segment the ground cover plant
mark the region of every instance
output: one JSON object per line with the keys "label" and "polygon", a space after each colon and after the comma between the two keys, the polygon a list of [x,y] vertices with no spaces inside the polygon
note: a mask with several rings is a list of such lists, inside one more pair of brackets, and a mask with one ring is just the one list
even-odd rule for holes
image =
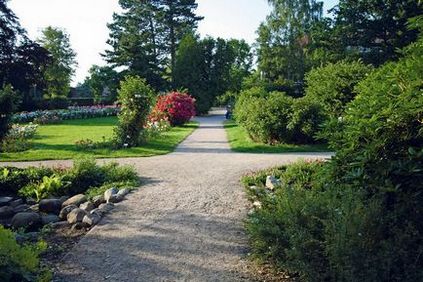
{"label": "ground cover plant", "polygon": [[118,122],[116,117],[72,120],[63,121],[61,124],[42,125],[38,127],[36,136],[28,141],[32,147],[24,152],[0,153],[0,161],[12,161],[60,159],[72,159],[82,155],[98,158],[127,157],[142,157],[165,154],[172,152],[176,146],[186,138],[197,126],[197,122],[192,122],[183,126],[175,127],[149,138],[147,142],[138,147],[117,150],[102,146],[88,150],[79,148],[76,143],[88,139],[93,142],[101,143],[105,140],[110,140],[113,136],[113,131]]}

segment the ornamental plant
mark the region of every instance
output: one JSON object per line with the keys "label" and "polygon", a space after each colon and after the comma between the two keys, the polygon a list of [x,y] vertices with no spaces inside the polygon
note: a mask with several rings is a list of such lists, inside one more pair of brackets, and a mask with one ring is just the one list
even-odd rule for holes
{"label": "ornamental plant", "polygon": [[[171,92],[164,96],[160,96],[153,111],[153,115],[159,115],[163,112],[167,117],[171,125],[174,126],[185,124],[187,122],[196,114],[195,109],[195,99],[186,93],[176,92]],[[154,116],[151,118],[154,119]]]}
{"label": "ornamental plant", "polygon": [[121,111],[119,115],[119,120],[117,128],[115,130],[114,140],[117,147],[133,147],[139,145],[142,141],[144,126],[147,122],[147,118],[150,112],[153,99],[154,93],[150,86],[146,82],[146,81],[138,76],[126,76],[124,80],[120,83],[120,88],[118,92],[118,102],[121,106]]}

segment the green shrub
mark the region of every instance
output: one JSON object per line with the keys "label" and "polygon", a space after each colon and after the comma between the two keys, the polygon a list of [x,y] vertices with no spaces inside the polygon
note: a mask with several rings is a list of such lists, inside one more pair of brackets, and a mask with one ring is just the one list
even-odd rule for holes
{"label": "green shrub", "polygon": [[287,127],[289,120],[289,116],[293,102],[293,98],[287,96],[283,93],[278,92],[274,92],[267,94],[262,88],[255,88],[242,93],[235,107],[235,118],[248,132],[250,136],[253,140],[270,144],[274,144],[282,142],[290,142],[292,139],[292,132]]}
{"label": "green shrub", "polygon": [[305,79],[307,87],[305,91],[306,97],[322,105],[327,114],[331,117],[336,118],[342,116],[347,104],[355,98],[356,94],[354,87],[371,72],[372,68],[359,61],[355,62],[350,62],[340,61],[340,62],[313,69],[306,75]]}
{"label": "green shrub", "polygon": [[124,166],[119,166],[119,164],[114,162],[112,162],[103,166],[102,168],[104,175],[104,181],[105,183],[126,182],[131,182],[135,185],[139,182],[139,178],[136,171],[135,171],[134,167],[128,165]]}
{"label": "green shrub", "polygon": [[319,133],[323,124],[327,118],[323,111],[323,107],[318,103],[309,99],[305,98],[299,98],[294,100],[292,107],[288,125],[287,124],[287,129],[292,131],[293,135],[292,140],[294,143],[307,144],[315,143],[317,134]]}
{"label": "green shrub", "polygon": [[63,180],[71,183],[67,189],[66,193],[72,195],[83,193],[91,187],[99,186],[103,184],[105,179],[104,171],[97,165],[95,160],[90,158],[84,158],[75,160],[72,168],[67,172],[63,176]]}
{"label": "green shrub", "polygon": [[19,191],[20,195],[25,197],[34,198],[38,201],[53,196],[62,194],[64,193],[59,190],[63,189],[64,185],[63,181],[62,181],[61,177],[55,175],[49,176],[43,176],[42,181],[38,183],[34,182],[30,183]]}
{"label": "green shrub", "polygon": [[39,182],[45,176],[51,176],[54,172],[51,168],[37,167],[39,168],[32,167],[25,169],[16,168],[12,167],[5,167],[0,169],[0,195],[17,195],[19,190],[27,185],[32,182]]}
{"label": "green shrub", "polygon": [[7,230],[0,225],[0,276],[3,281],[48,281],[42,279],[48,277],[48,274],[42,271],[40,267],[39,255],[46,247],[45,243],[41,242],[34,246],[27,245],[21,246],[17,243],[13,232]]}
{"label": "green shrub", "polygon": [[121,83],[118,93],[118,101],[121,106],[121,111],[119,115],[119,122],[117,127],[115,130],[115,139],[117,147],[133,147],[139,145],[142,141],[143,135],[142,137],[143,126],[146,124],[147,118],[150,112],[153,100],[154,94],[153,90],[147,85],[145,80],[140,78],[137,76],[127,76]]}

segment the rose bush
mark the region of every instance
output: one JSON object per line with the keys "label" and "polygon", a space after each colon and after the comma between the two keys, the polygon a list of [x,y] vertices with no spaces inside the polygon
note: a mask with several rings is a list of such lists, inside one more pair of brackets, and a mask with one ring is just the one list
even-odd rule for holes
{"label": "rose bush", "polygon": [[165,115],[172,126],[181,125],[189,121],[196,114],[195,109],[195,99],[186,93],[175,92],[171,92],[166,95],[159,97],[157,101],[156,105],[150,117],[150,121],[161,117],[159,116],[165,114]]}

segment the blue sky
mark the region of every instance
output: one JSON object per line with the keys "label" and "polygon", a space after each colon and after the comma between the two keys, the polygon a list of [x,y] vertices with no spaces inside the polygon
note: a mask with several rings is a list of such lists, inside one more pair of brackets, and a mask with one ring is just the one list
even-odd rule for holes
{"label": "blue sky", "polygon": [[[77,53],[78,66],[73,83],[82,82],[86,75],[89,68],[94,64],[104,65],[104,63],[100,55],[107,47],[108,30],[106,24],[111,21],[113,12],[119,11],[118,0],[10,0],[9,5],[20,19],[22,26],[26,28],[31,38],[36,39],[40,34],[40,30],[49,25],[64,28],[70,35],[72,47]],[[205,17],[199,26],[199,31],[202,36],[209,35],[215,37],[245,39],[248,43],[253,43],[256,37],[255,31],[259,25],[266,17],[271,12],[266,0],[198,0],[199,7],[197,13]],[[324,0],[325,10],[334,6],[338,0]]]}

